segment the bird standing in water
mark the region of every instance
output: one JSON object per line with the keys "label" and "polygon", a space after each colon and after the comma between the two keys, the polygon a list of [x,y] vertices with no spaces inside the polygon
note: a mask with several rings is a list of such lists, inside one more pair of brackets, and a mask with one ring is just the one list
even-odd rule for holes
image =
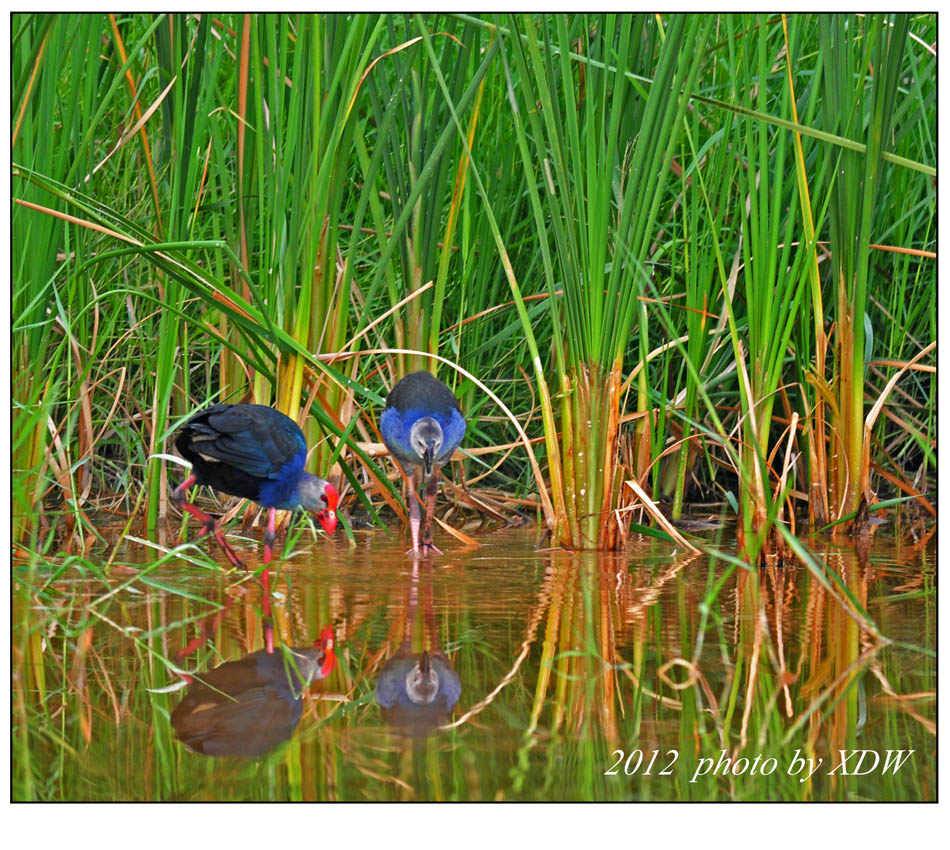
{"label": "bird standing in water", "polygon": [[[442,553],[432,544],[431,525],[440,468],[449,460],[465,435],[466,423],[461,414],[458,400],[445,384],[425,370],[405,376],[395,385],[387,398],[386,407],[380,419],[380,431],[387,447],[407,477],[412,554]],[[420,516],[415,478],[416,470],[421,470],[418,488],[425,490],[426,520],[420,545]]]}
{"label": "bird standing in water", "polygon": [[292,419],[270,407],[247,404],[216,404],[197,414],[186,422],[176,440],[176,446],[183,457],[192,463],[192,473],[173,493],[174,501],[203,524],[201,535],[212,533],[233,566],[244,568],[243,563],[215,524],[215,518],[187,501],[187,490],[194,485],[206,485],[225,493],[249,499],[268,509],[267,527],[263,537],[265,566],[271,562],[276,534],[276,511],[301,507],[314,513],[327,533],[332,535],[337,523],[338,492],[332,485],[304,470],[307,448],[303,433]]}

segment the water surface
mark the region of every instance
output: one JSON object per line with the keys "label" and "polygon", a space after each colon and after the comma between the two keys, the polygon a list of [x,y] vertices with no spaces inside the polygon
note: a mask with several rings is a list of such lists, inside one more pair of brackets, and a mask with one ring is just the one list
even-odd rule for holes
{"label": "water surface", "polygon": [[[75,569],[19,566],[14,615],[14,797],[75,800],[920,800],[935,798],[935,628],[935,542],[916,548],[878,539],[866,560],[821,538],[809,542],[842,582],[826,588],[803,566],[771,567],[755,574],[706,555],[687,557],[659,540],[634,541],[623,555],[536,550],[536,530],[514,528],[476,534],[482,545],[470,549],[440,535],[445,554],[419,563],[406,558],[403,536],[379,530],[356,533],[356,545],[303,535],[271,581],[270,607],[259,582],[210,564],[199,554],[141,568],[156,553],[126,544],[102,577]],[[190,711],[218,711],[236,730],[242,755],[207,756],[187,749],[171,719],[188,692],[180,673],[195,677],[266,648],[269,632],[282,667],[276,683],[241,680],[241,694],[194,700]],[[280,647],[310,647],[327,627],[334,629],[336,665],[301,696]],[[236,677],[261,674],[252,660],[225,668]],[[423,666],[427,684],[414,692],[406,679]],[[714,529],[705,537],[726,553],[734,546]],[[252,567],[257,547],[238,538],[237,545]],[[890,644],[862,626],[862,607]]]}

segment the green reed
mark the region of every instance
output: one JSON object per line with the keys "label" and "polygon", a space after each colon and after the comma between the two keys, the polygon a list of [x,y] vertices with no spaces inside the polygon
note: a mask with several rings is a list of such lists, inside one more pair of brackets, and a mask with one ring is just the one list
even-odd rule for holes
{"label": "green reed", "polygon": [[[887,167],[881,156],[890,145],[891,128],[896,112],[899,82],[903,73],[903,58],[910,20],[907,14],[884,18],[873,15],[868,21],[865,39],[857,40],[848,33],[844,16],[822,17],[819,41],[829,66],[824,75],[824,100],[823,120],[826,128],[850,138],[857,137],[867,145],[863,157],[848,149],[840,151],[830,205],[832,257],[836,284],[835,316],[838,327],[838,362],[841,373],[838,398],[837,430],[841,456],[833,471],[833,494],[845,513],[856,511],[862,502],[873,503],[869,468],[864,459],[865,433],[864,427],[866,351],[867,335],[865,317],[868,308],[871,234],[877,195]],[[867,63],[872,62],[876,72],[865,82]]]}
{"label": "green reed", "polygon": [[[596,20],[580,16],[570,23],[560,16],[538,30],[530,16],[508,21],[509,80],[513,120],[537,230],[550,305],[559,419],[550,412],[545,375],[538,374],[555,515],[548,520],[556,541],[581,548],[616,546],[620,539],[611,509],[617,505],[624,474],[617,465],[623,362],[635,321],[640,328],[639,357],[647,355],[644,305],[637,298],[643,290],[643,271],[676,137],[696,73],[709,22],[675,16],[664,34],[652,29],[647,20],[609,16]],[[648,71],[654,78],[646,98],[622,74]],[[574,62],[570,49],[579,36],[590,61]],[[649,422],[645,417],[638,427],[638,442],[649,451]],[[640,412],[646,411],[646,371],[638,383]],[[557,286],[563,287],[563,318],[555,302]],[[642,461],[625,474],[643,474]],[[580,78],[583,74],[583,97],[578,97]]]}

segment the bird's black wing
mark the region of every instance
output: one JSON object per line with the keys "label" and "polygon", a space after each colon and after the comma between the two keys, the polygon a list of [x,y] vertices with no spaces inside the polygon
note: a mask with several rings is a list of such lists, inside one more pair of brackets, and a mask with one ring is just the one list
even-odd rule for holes
{"label": "bird's black wing", "polygon": [[185,431],[192,451],[239,469],[251,476],[266,478],[275,476],[281,468],[298,456],[306,454],[306,442],[297,424],[277,410],[259,405],[216,405],[199,414],[186,424]]}
{"label": "bird's black wing", "polygon": [[420,371],[406,376],[397,383],[387,398],[386,408],[394,407],[401,413],[421,409],[443,417],[449,417],[452,410],[460,410],[459,401],[444,383],[425,371]]}

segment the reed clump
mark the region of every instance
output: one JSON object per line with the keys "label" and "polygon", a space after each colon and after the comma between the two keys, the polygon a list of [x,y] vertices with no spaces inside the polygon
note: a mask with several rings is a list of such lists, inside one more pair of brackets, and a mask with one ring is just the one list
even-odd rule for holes
{"label": "reed clump", "polygon": [[[931,512],[935,479],[935,18],[927,15],[661,16],[18,15],[13,18],[13,480],[15,541],[39,550],[49,539],[74,548],[95,539],[103,512],[123,519],[140,512],[153,534],[168,507],[167,440],[195,405],[211,399],[272,404],[306,423],[313,471],[330,472],[374,517],[385,502],[402,511],[396,489],[367,446],[378,442],[374,412],[394,379],[424,365],[452,382],[472,422],[465,473],[517,499],[534,502],[551,539],[570,549],[619,549],[632,531],[679,518],[690,498],[714,496],[738,512],[747,562],[783,549],[779,527],[868,534],[883,496],[899,498],[902,524]],[[513,413],[523,438],[483,386]]]}

